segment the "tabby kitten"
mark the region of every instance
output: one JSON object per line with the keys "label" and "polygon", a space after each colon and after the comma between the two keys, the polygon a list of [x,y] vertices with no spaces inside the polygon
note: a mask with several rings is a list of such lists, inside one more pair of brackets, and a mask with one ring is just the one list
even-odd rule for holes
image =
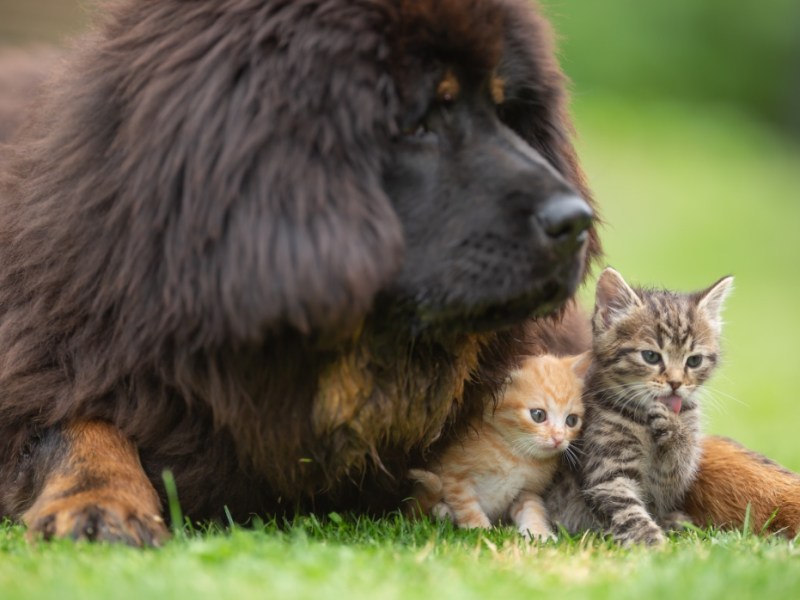
{"label": "tabby kitten", "polygon": [[499,521],[510,519],[524,536],[546,538],[552,535],[541,495],[550,483],[563,454],[580,432],[584,412],[581,398],[584,376],[590,362],[588,354],[563,358],[547,355],[527,358],[520,368],[512,373],[496,407],[488,406],[480,421],[463,437],[450,445],[428,471],[412,470],[409,476],[417,482],[414,502],[423,513],[452,518],[458,526],[468,528],[487,528]]}
{"label": "tabby kitten", "polygon": [[570,531],[597,529],[610,534],[620,543],[657,545],[664,541],[664,531],[690,519],[679,511],[697,471],[700,452],[700,424],[698,388],[712,375],[718,364],[722,305],[732,287],[732,277],[723,278],[706,290],[692,294],[632,289],[614,269],[604,270],[597,284],[595,313],[592,321],[594,362],[585,387],[586,420],[578,469],[575,473],[561,473],[547,502],[554,519]]}

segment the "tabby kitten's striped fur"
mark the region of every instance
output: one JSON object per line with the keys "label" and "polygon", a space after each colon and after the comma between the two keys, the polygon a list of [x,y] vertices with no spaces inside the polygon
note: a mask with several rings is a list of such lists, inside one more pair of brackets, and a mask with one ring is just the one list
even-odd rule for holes
{"label": "tabby kitten's striped fur", "polygon": [[585,387],[586,419],[578,472],[562,472],[547,503],[552,517],[570,531],[596,529],[611,534],[618,543],[658,545],[664,541],[663,529],[670,529],[689,519],[680,510],[699,463],[700,443],[699,387],[712,375],[718,363],[722,305],[731,289],[732,277],[723,278],[706,290],[691,294],[632,289],[616,271],[607,268],[598,280],[595,311],[592,322],[594,362]]}
{"label": "tabby kitten's striped fur", "polygon": [[517,371],[512,373],[496,407],[489,405],[478,423],[460,439],[448,446],[437,460],[428,465],[428,470],[412,469],[409,475],[416,483],[413,507],[426,514],[453,519],[458,526],[468,528],[487,528],[506,519],[512,521],[523,535],[540,538],[553,536],[541,496],[549,485],[563,455],[580,433],[584,411],[582,402],[583,378],[591,359],[587,354],[560,358],[551,355],[528,357]]}

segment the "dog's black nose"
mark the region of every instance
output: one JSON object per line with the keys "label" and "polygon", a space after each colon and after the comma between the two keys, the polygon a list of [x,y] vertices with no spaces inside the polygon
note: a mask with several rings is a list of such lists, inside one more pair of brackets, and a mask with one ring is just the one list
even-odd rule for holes
{"label": "dog's black nose", "polygon": [[587,202],[577,195],[557,195],[549,198],[539,206],[536,212],[536,217],[545,233],[555,242],[566,242],[576,240],[582,241],[585,237],[584,233],[591,226],[593,218],[593,212]]}

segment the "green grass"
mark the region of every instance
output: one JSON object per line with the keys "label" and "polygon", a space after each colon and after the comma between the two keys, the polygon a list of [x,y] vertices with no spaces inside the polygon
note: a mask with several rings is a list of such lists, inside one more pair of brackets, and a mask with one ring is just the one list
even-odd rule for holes
{"label": "green grass", "polygon": [[[0,526],[0,598],[192,598],[331,598],[516,599],[543,598],[790,598],[800,596],[800,548],[790,541],[741,534],[693,531],[676,537],[661,551],[619,549],[591,536],[543,546],[529,545],[508,529],[485,533],[456,531],[447,526],[408,522],[396,516],[380,521],[334,516],[321,522],[314,518],[299,519],[281,528],[271,523],[248,530],[189,532],[156,551],[63,542],[29,546],[19,526]],[[580,98],[577,107],[581,155],[607,223],[603,232],[608,261],[633,281],[685,289],[699,288],[730,272],[736,276],[736,288],[726,313],[726,363],[713,384],[718,402],[708,412],[708,429],[737,439],[800,471],[800,440],[795,432],[800,421],[800,403],[796,402],[798,341],[800,337],[800,243],[796,231],[800,216],[800,151],[735,114],[666,105],[628,105],[612,98]]]}
{"label": "green grass", "polygon": [[452,599],[593,597],[618,599],[699,597],[707,598],[795,597],[800,590],[800,548],[782,539],[761,539],[736,533],[681,533],[664,550],[620,549],[595,538],[578,538],[540,546],[526,543],[510,529],[481,532],[454,531],[451,527],[424,522],[410,523],[397,516],[378,521],[343,519],[322,523],[314,518],[299,519],[284,528],[263,524],[253,529],[193,535],[170,543],[160,550],[144,550],[62,542],[33,546],[24,541],[21,529],[14,527],[0,529],[0,597],[7,599],[40,597],[75,598],[229,598],[238,600],[254,597],[296,598],[393,599],[422,598]]}

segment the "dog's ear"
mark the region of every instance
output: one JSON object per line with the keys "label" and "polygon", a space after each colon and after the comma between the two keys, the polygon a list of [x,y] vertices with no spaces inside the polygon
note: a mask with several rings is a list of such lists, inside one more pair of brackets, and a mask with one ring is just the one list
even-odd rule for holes
{"label": "dog's ear", "polygon": [[[277,16],[264,10],[246,17],[224,14],[220,21],[196,27],[191,23],[170,34],[177,49],[155,58],[144,51],[126,89],[139,90],[129,103],[132,113],[127,125],[135,153],[127,159],[137,170],[133,177],[142,189],[127,192],[162,203],[165,296],[170,313],[191,317],[191,335],[211,339],[258,339],[265,328],[290,327],[306,333],[355,321],[368,310],[377,291],[393,276],[403,259],[402,227],[381,186],[382,153],[387,150],[394,92],[388,73],[382,14],[339,1],[317,9],[312,2],[286,3]],[[153,57],[153,66],[142,65]]]}
{"label": "dog's ear", "polygon": [[[529,2],[518,0],[506,0],[507,10],[505,22],[504,45],[496,81],[502,83],[502,90],[492,90],[495,96],[502,99],[498,107],[500,119],[536,150],[564,177],[586,201],[593,205],[593,211],[597,214],[585,177],[581,170],[572,140],[574,133],[568,113],[567,79],[557,63],[554,47],[554,34],[547,20],[535,12],[536,8]],[[590,230],[589,259],[599,257],[601,249],[595,226]]]}

